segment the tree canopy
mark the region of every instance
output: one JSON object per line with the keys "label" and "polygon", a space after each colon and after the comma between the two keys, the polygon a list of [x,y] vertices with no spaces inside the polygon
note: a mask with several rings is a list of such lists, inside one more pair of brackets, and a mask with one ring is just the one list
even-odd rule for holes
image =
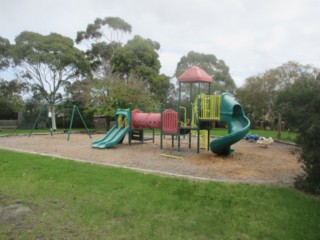
{"label": "tree canopy", "polygon": [[[87,26],[86,31],[78,31],[77,34],[76,42],[79,43],[85,39],[87,40],[91,40],[95,42],[99,42],[101,38],[105,38],[109,43],[114,42],[120,42],[122,38],[125,33],[131,33],[132,29],[131,25],[122,19],[118,17],[105,17],[104,19],[98,18],[93,22],[95,23],[89,24]],[[106,31],[105,27],[109,30],[106,33],[105,29]]]}
{"label": "tree canopy", "polygon": [[118,17],[106,17],[103,19],[99,18],[95,19],[94,23],[88,24],[86,30],[77,32],[76,43],[81,43],[85,41],[89,42],[90,44],[89,48],[86,52],[87,58],[90,62],[92,68],[96,76],[100,78],[104,78],[107,74],[108,76],[112,71],[112,66],[110,65],[110,61],[116,49],[122,46],[121,40],[125,34],[130,34],[132,30],[131,25],[124,20]]}
{"label": "tree canopy", "polygon": [[10,48],[10,41],[7,39],[0,37],[0,70],[1,70],[9,66],[9,61],[8,57]]}
{"label": "tree canopy", "polygon": [[[86,51],[86,55],[92,67],[94,79],[91,83],[90,105],[91,112],[94,108],[100,114],[112,115],[116,105],[128,105],[130,102],[134,104],[140,104],[136,101],[152,102],[151,98],[154,102],[163,101],[166,97],[169,84],[169,78],[162,74],[158,74],[161,67],[157,50],[161,49],[159,43],[150,39],[145,39],[139,36],[136,36],[123,45],[121,41],[124,35],[131,33],[132,29],[131,25],[122,19],[115,17],[105,17],[104,19],[98,18],[92,23],[88,25],[86,31],[79,31],[77,34],[76,42],[81,43],[85,41],[90,43],[90,48]],[[91,104],[94,102],[98,104]]]}
{"label": "tree canopy", "polygon": [[155,51],[159,49],[159,43],[153,41],[149,39],[145,39],[139,36],[135,36],[133,39],[128,41],[126,45],[121,48],[117,49],[113,58],[112,57],[112,62],[114,66],[114,72],[122,73],[123,77],[127,77],[131,74],[135,74],[143,77],[150,74],[145,74],[148,70],[152,71],[159,72],[161,65],[158,59],[159,54]]}
{"label": "tree canopy", "polygon": [[267,70],[261,74],[247,78],[244,85],[237,90],[237,97],[246,110],[246,111],[254,126],[254,123],[261,120],[270,122],[272,127],[276,120],[282,121],[282,113],[288,108],[285,101],[281,102],[277,101],[278,94],[285,89],[293,84],[297,79],[306,74],[314,75],[317,69],[309,65],[303,65],[293,61],[289,61],[281,66]]}
{"label": "tree canopy", "polygon": [[22,93],[26,91],[27,91],[27,89],[26,84],[23,83],[16,80],[7,81],[0,79],[0,119],[9,119],[12,117],[13,113],[17,112],[22,111],[24,106],[24,102],[22,97]]}
{"label": "tree canopy", "polygon": [[147,84],[143,85],[151,92],[153,98],[161,102],[165,100],[167,93],[167,91],[170,85],[169,78],[163,74],[159,73],[161,65],[159,60],[159,56],[157,51],[161,47],[159,43],[150,39],[145,39],[139,36],[135,36],[133,39],[128,41],[127,44],[122,47],[117,49],[111,61],[114,67],[114,72],[121,75],[124,80],[130,79],[131,76],[134,76]]}
{"label": "tree canopy", "polygon": [[[51,105],[58,103],[62,98],[63,88],[69,85],[71,81],[73,81],[90,74],[90,66],[82,51],[74,47],[72,39],[68,38],[56,33],[52,33],[46,36],[37,33],[25,31],[18,35],[15,40],[16,45],[12,45],[12,50],[11,55],[14,65],[17,70],[17,77],[29,84],[34,93],[41,95],[45,102]],[[53,128],[55,126],[53,122]]]}
{"label": "tree canopy", "polygon": [[283,109],[283,116],[289,126],[294,129],[303,131],[304,128],[309,125],[314,121],[319,120],[320,108],[320,74],[317,75],[312,72],[304,72],[291,84],[287,87],[280,91],[277,96],[275,104],[279,105],[283,103],[286,103],[286,108]]}
{"label": "tree canopy", "polygon": [[232,93],[236,90],[236,86],[229,72],[229,68],[223,60],[218,59],[215,55],[211,54],[205,54],[191,51],[185,56],[181,57],[180,61],[178,62],[177,67],[175,72],[175,76],[178,77],[186,70],[190,67],[197,66],[201,68],[207,72],[211,76],[212,76],[214,81],[212,86],[213,90],[217,93],[221,93],[226,91]]}
{"label": "tree canopy", "polygon": [[15,65],[21,69],[18,73],[19,78],[25,80],[31,85],[32,89],[40,93],[48,104],[54,104],[61,100],[61,94],[59,91],[64,86],[69,84],[69,81],[75,80],[90,73],[90,69],[89,65],[81,51],[74,47],[72,39],[63,36],[55,33],[45,36],[37,33],[29,32],[23,32],[15,38],[16,45],[14,46],[13,57]]}

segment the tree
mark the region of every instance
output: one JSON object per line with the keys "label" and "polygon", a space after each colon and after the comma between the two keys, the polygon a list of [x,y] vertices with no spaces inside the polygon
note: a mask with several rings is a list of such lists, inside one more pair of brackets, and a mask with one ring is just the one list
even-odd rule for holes
{"label": "tree", "polygon": [[[128,108],[132,103],[132,106],[138,106],[143,102],[147,108],[153,105],[153,100],[149,92],[145,90],[144,85],[145,83],[141,81],[136,79],[135,80],[133,75],[125,85],[122,79],[114,73],[111,78],[105,79],[94,79],[91,84],[91,89],[90,100],[87,105],[86,112],[85,110],[86,115],[95,114],[99,116],[114,116],[116,108]],[[107,128],[111,127],[110,126],[110,118],[107,118]]]}
{"label": "tree", "polygon": [[217,59],[216,55],[210,54],[205,54],[191,51],[185,56],[181,57],[180,61],[178,62],[177,67],[175,73],[175,77],[179,77],[184,71],[193,66],[197,66],[201,68],[205,71],[211,76],[212,76],[214,81],[212,87],[216,93],[221,93],[226,91],[232,93],[236,90],[236,86],[229,72],[229,68],[223,60]]}
{"label": "tree", "polygon": [[299,160],[302,162],[305,173],[297,178],[296,185],[299,188],[318,194],[320,194],[320,129],[319,125],[320,113],[320,74],[318,69],[318,76],[309,72],[303,74],[291,85],[279,93],[277,101],[282,102],[286,102],[288,105],[283,115],[291,126],[297,129],[299,136],[298,141],[301,146],[302,152]]}
{"label": "tree", "polygon": [[[29,84],[33,91],[37,94],[41,95],[45,102],[51,106],[58,103],[62,100],[63,88],[69,85],[73,81],[90,74],[90,66],[82,51],[74,47],[72,39],[63,36],[56,33],[52,33],[46,36],[37,33],[24,31],[15,38],[15,45],[13,46],[11,55],[14,61],[14,65],[18,71],[17,72],[17,77]],[[55,108],[52,106],[52,128],[56,130],[55,115]]]}
{"label": "tree", "polygon": [[260,121],[266,121],[272,118],[271,122],[273,122],[274,116],[274,104],[276,96],[276,79],[271,77],[267,77],[266,75],[261,75],[259,76],[255,76],[247,78],[244,86],[238,89],[236,95],[237,98],[245,108],[247,116],[250,118],[252,125]]}
{"label": "tree", "polygon": [[90,43],[91,45],[89,49],[86,53],[87,57],[91,64],[92,68],[94,72],[98,78],[103,78],[108,75],[112,72],[112,67],[110,64],[110,60],[113,56],[114,52],[117,48],[122,46],[121,40],[125,34],[131,33],[132,29],[131,25],[122,19],[118,17],[105,17],[104,19],[98,18],[92,23],[87,25],[86,31],[81,31],[77,32],[76,43],[80,43],[86,41]]}
{"label": "tree", "polygon": [[101,115],[113,116],[114,112],[114,108],[117,101],[114,97],[114,92],[119,92],[114,89],[116,82],[120,79],[118,75],[113,73],[113,66],[111,63],[111,59],[113,56],[116,49],[122,46],[122,39],[125,34],[130,34],[132,30],[131,25],[120,18],[116,17],[105,17],[104,19],[98,18],[92,23],[88,24],[85,31],[78,31],[76,40],[77,44],[86,42],[90,44],[86,53],[87,58],[93,71],[94,78],[92,82],[80,85],[89,91],[89,98],[87,98],[87,108],[86,112],[91,114],[95,113]]}
{"label": "tree", "polygon": [[11,119],[14,113],[17,112],[22,111],[24,107],[24,102],[22,97],[22,93],[27,91],[27,88],[25,84],[18,81],[17,80],[7,81],[0,79],[0,119]]}
{"label": "tree", "polygon": [[[93,118],[94,112],[88,109],[88,107],[90,100],[91,96],[90,96],[93,79],[89,78],[88,78],[81,80],[77,80],[71,84],[71,85],[66,88],[66,99],[63,104],[64,106],[76,105],[82,114],[83,117],[88,127],[94,126],[93,125]],[[77,123],[80,127],[84,126],[80,120],[82,119],[74,119],[74,126],[77,127]]]}
{"label": "tree", "polygon": [[249,117],[255,122],[259,120],[270,121],[272,126],[277,121],[278,135],[280,139],[280,124],[282,121],[282,113],[285,112],[288,107],[285,101],[281,102],[277,100],[278,94],[293,84],[298,79],[305,74],[309,74],[314,75],[317,71],[315,68],[309,65],[302,65],[296,62],[290,61],[276,68],[270,69],[259,75],[247,78],[244,86],[237,90],[237,97],[244,106]]}
{"label": "tree", "polygon": [[[77,34],[76,42],[78,43],[85,39],[89,40],[90,39],[96,42],[98,42],[101,38],[105,38],[108,42],[120,42],[122,38],[125,33],[131,33],[132,29],[131,25],[126,22],[122,19],[118,17],[105,17],[104,19],[98,18],[95,20],[93,24],[88,24],[86,31],[79,31]],[[104,27],[108,27],[108,31],[106,33]]]}
{"label": "tree", "polygon": [[125,83],[128,83],[130,79],[139,80],[145,82],[145,89],[151,92],[152,98],[160,102],[164,101],[167,95],[167,91],[170,86],[169,77],[163,74],[159,74],[160,69],[161,65],[159,60],[159,56],[157,52],[160,48],[160,44],[150,39],[145,39],[139,36],[135,36],[132,40],[128,41],[126,45],[116,50],[111,60],[114,67],[114,72],[118,74],[123,78]]}
{"label": "tree", "polygon": [[0,70],[4,69],[9,66],[9,60],[8,56],[10,48],[10,41],[4,38],[0,37]]}

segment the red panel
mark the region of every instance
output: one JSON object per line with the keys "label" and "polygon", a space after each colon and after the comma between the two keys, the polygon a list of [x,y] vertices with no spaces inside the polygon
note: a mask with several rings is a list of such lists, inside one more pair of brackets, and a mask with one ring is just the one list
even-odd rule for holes
{"label": "red panel", "polygon": [[163,117],[162,122],[162,131],[166,133],[175,134],[178,132],[178,112],[177,112],[173,110],[169,109],[164,111],[162,117]]}
{"label": "red panel", "polygon": [[178,77],[178,81],[181,82],[195,83],[198,82],[210,83],[214,81],[213,80],[211,76],[207,74],[204,70],[196,66],[194,66],[188,69]]}

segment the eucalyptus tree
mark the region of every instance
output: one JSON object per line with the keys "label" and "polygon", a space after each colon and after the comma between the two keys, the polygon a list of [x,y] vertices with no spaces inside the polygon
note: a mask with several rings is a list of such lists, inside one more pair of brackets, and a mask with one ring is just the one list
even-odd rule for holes
{"label": "eucalyptus tree", "polygon": [[2,70],[9,66],[9,60],[8,56],[10,48],[10,41],[7,39],[0,37],[0,70]]}
{"label": "eucalyptus tree", "polygon": [[[17,77],[27,83],[31,87],[35,94],[40,95],[47,104],[53,106],[61,101],[64,91],[64,87],[68,86],[74,81],[83,78],[89,74],[91,69],[89,63],[85,57],[84,53],[75,47],[72,39],[69,38],[56,33],[52,33],[48,35],[43,35],[32,32],[24,31],[15,38],[15,45],[12,46],[11,56],[13,60],[13,66],[16,70]],[[52,106],[52,128],[56,130],[55,112],[55,108]]]}
{"label": "eucalyptus tree", "polygon": [[157,42],[150,39],[146,39],[140,36],[136,36],[131,40],[130,40],[122,47],[117,49],[111,61],[114,67],[114,72],[121,75],[124,82],[129,82],[133,75],[135,80],[139,80],[144,82],[144,89],[151,92],[150,93],[153,99],[160,102],[163,102],[167,96],[168,88],[169,90],[170,84],[169,77],[165,75],[160,73],[161,64],[159,60],[159,55],[156,51],[160,49],[160,44]]}
{"label": "eucalyptus tree", "polygon": [[234,81],[231,76],[229,71],[229,67],[227,66],[223,60],[219,59],[213,54],[207,54],[191,51],[185,56],[181,57],[181,58],[177,65],[175,73],[175,77],[179,77],[186,69],[193,66],[197,66],[201,68],[205,71],[211,76],[213,77],[213,81],[212,88],[216,93],[228,92],[232,93],[236,90],[236,86]]}
{"label": "eucalyptus tree", "polygon": [[112,71],[112,67],[110,64],[110,60],[114,53],[117,48],[122,46],[122,40],[125,35],[131,33],[132,29],[131,25],[122,19],[118,17],[105,17],[104,19],[98,18],[92,23],[88,24],[86,30],[77,32],[76,43],[80,44],[85,42],[90,45],[87,46],[88,50],[86,51],[87,57],[90,62],[96,76],[101,79],[109,75]]}
{"label": "eucalyptus tree", "polygon": [[96,18],[93,23],[88,24],[85,31],[77,31],[76,43],[86,45],[86,56],[91,66],[93,73],[93,80],[82,85],[89,91],[85,95],[89,96],[87,99],[87,103],[88,111],[95,112],[100,115],[106,115],[110,116],[113,115],[115,103],[119,100],[113,94],[120,91],[114,91],[120,76],[113,74],[113,65],[111,64],[111,60],[117,48],[121,47],[123,39],[125,36],[131,33],[132,29],[131,25],[124,20],[118,17],[105,17],[104,19]]}

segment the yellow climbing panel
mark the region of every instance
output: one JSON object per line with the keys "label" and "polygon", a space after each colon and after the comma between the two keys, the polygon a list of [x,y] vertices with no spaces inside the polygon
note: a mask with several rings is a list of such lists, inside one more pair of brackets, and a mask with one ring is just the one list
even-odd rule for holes
{"label": "yellow climbing panel", "polygon": [[198,113],[198,101],[200,101],[200,107],[201,109],[199,118],[201,119],[199,120],[213,120],[220,121],[220,111],[221,99],[221,95],[210,95],[200,94],[192,106],[192,113],[193,111],[192,118],[192,126],[196,126],[197,125]]}
{"label": "yellow climbing panel", "polygon": [[[221,95],[208,95],[202,94],[197,97],[195,101],[192,105],[192,114],[191,125],[192,127],[196,127],[198,122],[198,117],[201,120],[216,121],[220,121],[220,111],[221,99]],[[198,116],[198,106],[199,102],[197,101],[200,101],[200,108],[201,108],[200,112],[200,116]],[[192,133],[193,135],[197,135],[197,131],[193,129]],[[201,142],[207,142],[207,140],[203,141]],[[200,132],[201,136],[203,135]]]}
{"label": "yellow climbing panel", "polygon": [[208,131],[206,130],[200,130],[200,148],[203,149],[208,149]]}
{"label": "yellow climbing panel", "polygon": [[203,94],[198,97],[201,102],[200,105],[201,103],[200,119],[205,120],[215,120],[219,121],[220,119],[220,111],[221,99],[221,95],[205,95]]}

